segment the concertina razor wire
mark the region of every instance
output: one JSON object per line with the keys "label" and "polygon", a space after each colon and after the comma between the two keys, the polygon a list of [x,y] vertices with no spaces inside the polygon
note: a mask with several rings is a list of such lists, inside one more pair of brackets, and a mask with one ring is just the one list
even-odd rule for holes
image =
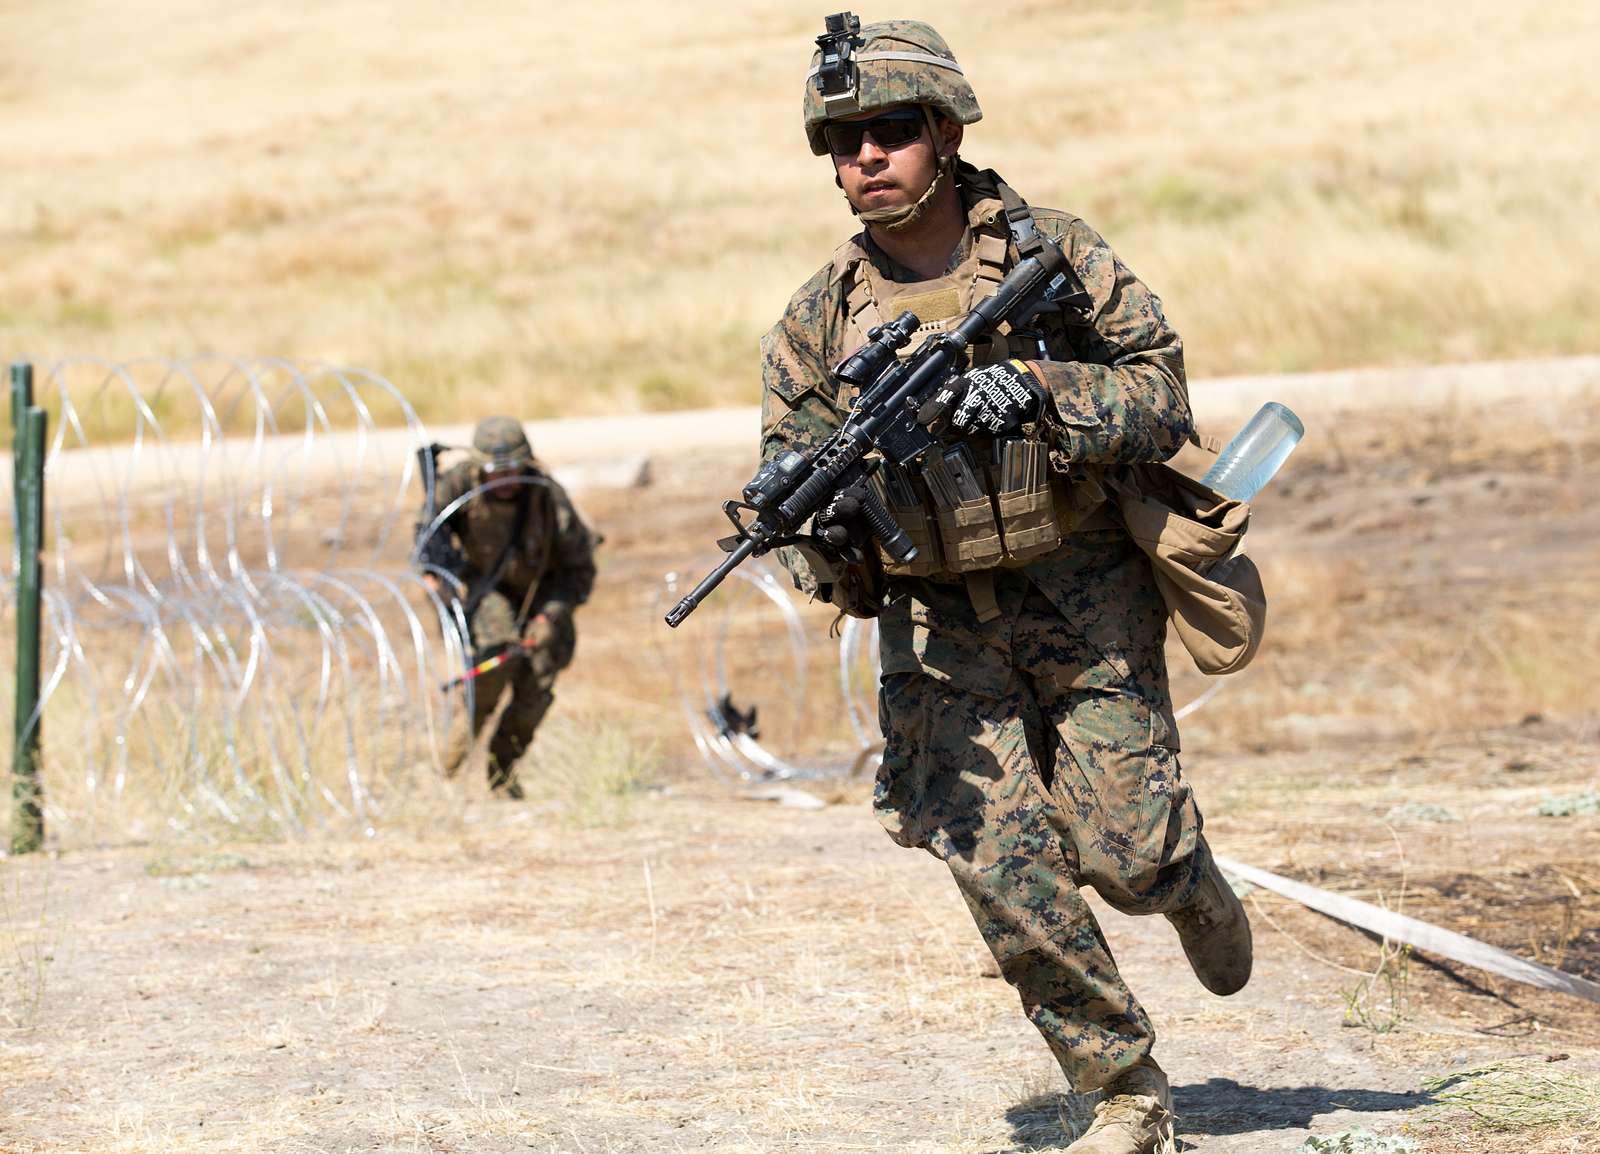
{"label": "concertina razor wire", "polygon": [[[246,828],[292,835],[335,824],[372,832],[389,803],[424,780],[438,780],[444,735],[471,699],[439,692],[439,685],[463,667],[465,629],[454,601],[437,595],[407,563],[425,430],[395,386],[365,370],[267,360],[200,358],[119,363],[76,359],[40,367],[35,401],[49,412],[42,696],[46,818],[59,841],[90,842],[149,837],[166,830],[219,834]],[[14,613],[15,583],[7,587],[5,613]]]}
{"label": "concertina razor wire", "polygon": [[[471,713],[473,683],[441,691],[470,664],[471,645],[458,600],[440,595],[419,574],[413,533],[429,437],[413,408],[396,386],[368,370],[270,359],[204,358],[120,362],[76,358],[38,367],[34,400],[48,412],[43,681],[37,724],[43,722],[46,820],[57,843],[88,844],[178,834],[295,836],[329,828],[375,833],[388,807],[442,779],[445,736]],[[689,681],[676,679],[697,749],[723,781],[822,776],[835,768],[783,760],[723,715],[690,706]],[[807,643],[792,599],[764,567],[742,576],[770,610],[756,628],[769,633],[780,620],[789,663],[802,672],[808,665]],[[728,613],[699,686],[721,687],[714,701],[731,702]],[[843,665],[852,726],[864,746],[869,723]],[[500,479],[439,510],[422,535],[439,532],[453,510]],[[839,652],[859,653],[865,631],[850,627]],[[0,609],[14,623],[14,579]],[[804,709],[804,679],[786,681]]]}

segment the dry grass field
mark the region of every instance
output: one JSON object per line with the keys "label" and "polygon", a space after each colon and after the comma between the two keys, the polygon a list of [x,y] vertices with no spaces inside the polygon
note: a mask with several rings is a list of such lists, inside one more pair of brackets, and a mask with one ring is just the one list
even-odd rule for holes
{"label": "dry grass field", "polygon": [[[797,126],[801,74],[824,8],[793,3],[653,4],[615,0],[557,8],[522,3],[343,0],[310,6],[180,0],[9,0],[0,14],[0,348],[9,356],[259,353],[362,363],[389,375],[435,420],[506,408],[532,416],[753,400],[755,342],[791,292],[851,229],[849,216]],[[988,116],[969,133],[968,157],[1000,168],[1029,199],[1081,212],[1162,295],[1187,343],[1193,375],[1591,351],[1598,300],[1600,91],[1591,78],[1600,9],[1584,0],[1522,5],[1479,0],[1230,0],[967,4],[930,0],[916,10],[944,30],[968,68]]]}
{"label": "dry grass field", "polygon": [[[607,532],[602,583],[581,617],[583,645],[527,768],[529,802],[493,804],[475,779],[420,793],[369,840],[326,835],[289,843],[164,838],[5,862],[0,882],[0,1152],[196,1152],[846,1152],[1001,1154],[1063,1149],[1082,1114],[992,964],[941,865],[893,846],[869,817],[864,781],[817,786],[828,807],[808,812],[737,799],[693,758],[654,643],[687,644],[658,623],[652,593],[664,570],[699,566],[718,527],[715,501],[748,476],[749,451],[660,457],[650,487],[585,494],[584,509]],[[1258,505],[1253,549],[1274,595],[1269,641],[1256,662],[1184,726],[1184,758],[1218,850],[1245,861],[1415,915],[1600,980],[1600,813],[1540,816],[1546,802],[1600,789],[1600,728],[1590,676],[1600,640],[1589,604],[1600,564],[1600,380],[1551,420],[1462,401],[1397,422],[1384,413],[1322,423]],[[1164,921],[1104,916],[1110,944],[1153,1015],[1176,1090],[1185,1149],[1204,1154],[1291,1154],[1305,1137],[1362,1127],[1415,1139],[1423,1153],[1575,1154],[1593,1149],[1600,1084],[1600,1008],[1419,955],[1395,955],[1357,933],[1259,890],[1249,896],[1259,958],[1252,987],[1226,1002],[1198,989]],[[741,696],[767,708],[776,691],[749,679]]]}

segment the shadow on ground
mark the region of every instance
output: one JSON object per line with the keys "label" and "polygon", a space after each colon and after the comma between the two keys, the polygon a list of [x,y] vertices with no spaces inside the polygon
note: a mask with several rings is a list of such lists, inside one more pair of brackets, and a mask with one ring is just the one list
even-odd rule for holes
{"label": "shadow on ground", "polygon": [[[1315,1118],[1339,1111],[1374,1114],[1408,1111],[1434,1101],[1431,1093],[1409,1093],[1316,1086],[1254,1087],[1223,1078],[1214,1078],[1200,1084],[1175,1087],[1173,1094],[1180,1136],[1223,1136],[1277,1130],[1308,1129]],[[1064,1150],[1086,1128],[1093,1115],[1093,1097],[1045,1093],[1028,1099],[1007,1110],[1006,1119],[1011,1126],[1010,1144],[991,1154],[1022,1154],[1027,1151]]]}
{"label": "shadow on ground", "polygon": [[1012,1128],[1010,1144],[990,1154],[1022,1154],[1026,1151],[1061,1149],[1067,1146],[1086,1129],[1093,1116],[1093,1104],[1100,1095],[1074,1095],[1050,1093],[1033,1096],[1007,1109],[1005,1117]]}
{"label": "shadow on ground", "polygon": [[1410,1110],[1433,1101],[1431,1094],[1420,1092],[1403,1093],[1347,1088],[1334,1089],[1322,1086],[1306,1086],[1262,1088],[1242,1085],[1230,1079],[1213,1078],[1201,1084],[1175,1087],[1173,1097],[1182,1133],[1218,1136],[1266,1130],[1308,1128],[1315,1117],[1339,1111],[1378,1114]]}

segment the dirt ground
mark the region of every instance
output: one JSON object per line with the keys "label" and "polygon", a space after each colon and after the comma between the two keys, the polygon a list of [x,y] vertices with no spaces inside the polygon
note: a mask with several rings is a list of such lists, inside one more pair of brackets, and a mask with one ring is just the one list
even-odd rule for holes
{"label": "dirt ground", "polygon": [[[814,784],[826,807],[807,811],[740,799],[694,760],[651,645],[656,583],[666,569],[699,567],[720,527],[716,505],[748,476],[745,453],[657,459],[649,487],[582,497],[607,537],[605,571],[550,733],[527,767],[529,802],[494,804],[463,782],[458,804],[381,829],[375,838],[275,844],[152,843],[9,861],[1,866],[0,1151],[801,1151],[1002,1152],[1062,1149],[1083,1112],[1003,982],[939,862],[892,846],[870,817],[865,781]],[[1589,673],[1600,650],[1593,602],[1600,565],[1600,422],[1592,399],[1563,408],[1452,405],[1403,421],[1353,417],[1319,428],[1258,506],[1252,546],[1273,594],[1273,623],[1262,657],[1184,727],[1184,758],[1219,853],[1432,921],[1600,981],[1600,815],[1538,816],[1542,803],[1600,788],[1600,726]],[[1258,958],[1251,986],[1224,1001],[1198,987],[1166,922],[1101,913],[1109,942],[1159,1030],[1158,1054],[1172,1076],[1184,1148],[1211,1154],[1290,1154],[1304,1138],[1359,1127],[1416,1138],[1422,1151],[1578,1152],[1600,1137],[1600,1007],[1415,954],[1396,957],[1365,936],[1259,890],[1249,895]],[[596,812],[551,768],[575,721],[625,726],[660,742],[648,779]],[[1499,1062],[1555,1099],[1520,1129],[1497,1129],[1462,1106],[1460,1072]]]}

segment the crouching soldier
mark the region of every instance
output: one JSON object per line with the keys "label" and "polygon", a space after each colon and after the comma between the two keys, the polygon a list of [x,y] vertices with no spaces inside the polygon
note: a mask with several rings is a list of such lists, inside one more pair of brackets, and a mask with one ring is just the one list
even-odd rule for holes
{"label": "crouching soldier", "polygon": [[[471,456],[440,473],[436,481],[432,512],[425,506],[420,523],[425,526],[444,516],[432,534],[420,540],[417,555],[427,581],[436,591],[461,598],[475,665],[469,673],[470,727],[457,727],[443,758],[445,771],[454,775],[509,688],[509,699],[488,744],[488,781],[495,793],[514,799],[523,796],[515,767],[552,704],[555,678],[573,659],[576,640],[573,611],[589,597],[595,577],[594,548],[598,541],[576,512],[565,490],[538,465],[521,424],[508,416],[487,417],[475,426]],[[443,581],[438,570],[449,569],[456,582]]]}

